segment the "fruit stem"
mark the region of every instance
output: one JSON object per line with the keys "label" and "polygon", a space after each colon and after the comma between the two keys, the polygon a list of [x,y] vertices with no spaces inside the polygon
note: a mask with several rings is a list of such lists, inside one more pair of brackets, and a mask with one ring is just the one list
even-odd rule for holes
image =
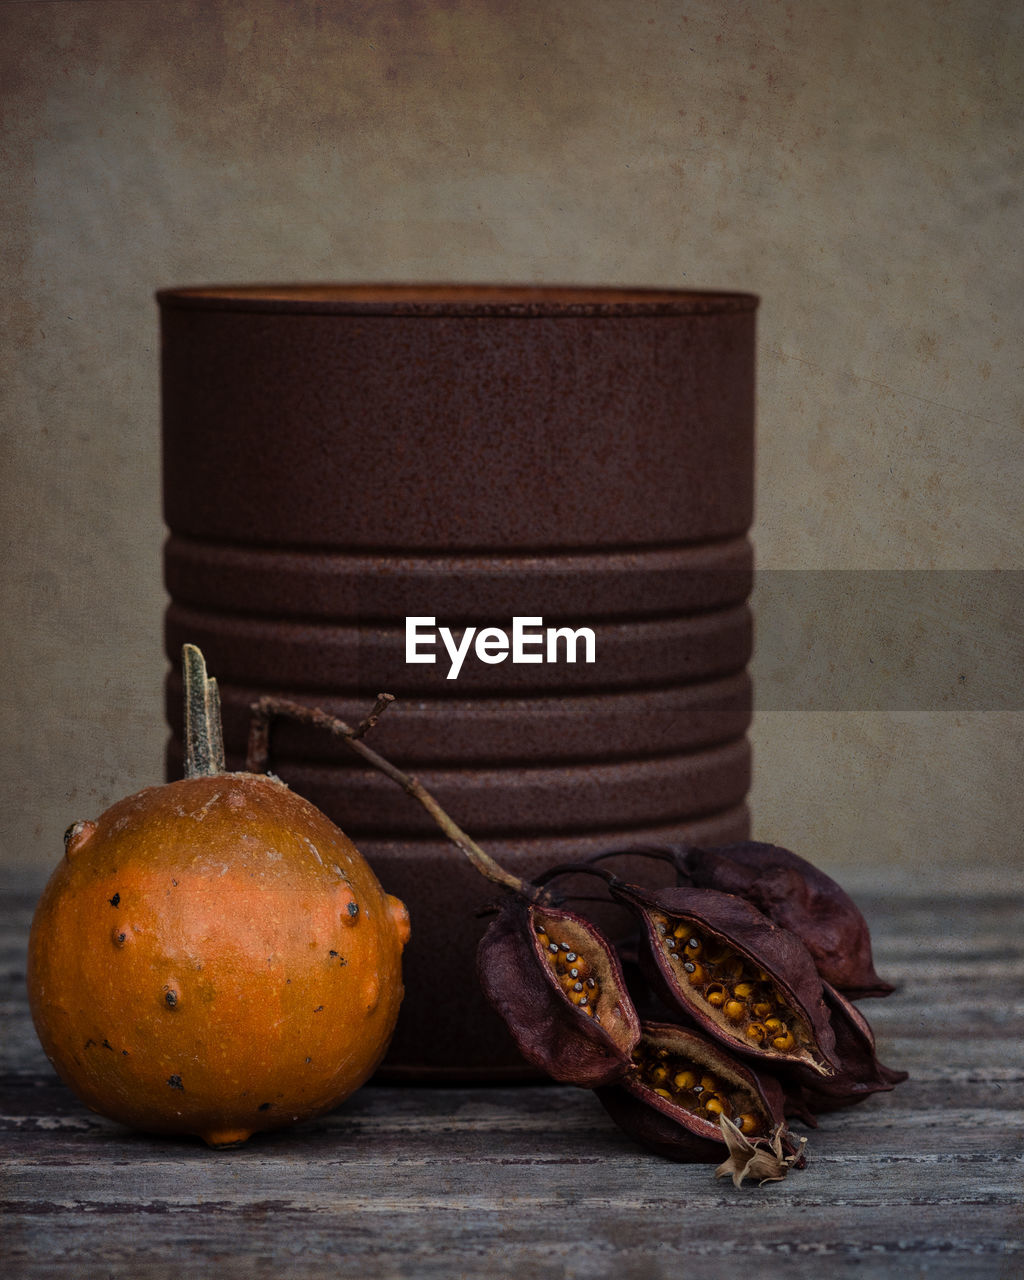
{"label": "fruit stem", "polygon": [[269,737],[271,721],[276,717],[285,717],[324,728],[340,739],[369,765],[391,779],[424,808],[448,839],[460,849],[480,874],[491,881],[511,889],[531,899],[538,895],[534,887],[504,869],[455,823],[426,788],[416,778],[404,773],[361,740],[363,734],[373,727],[380,715],[396,699],[391,694],[380,694],[372,712],[354,730],[341,719],[319,709],[272,696],[265,696],[253,705],[246,768],[253,773],[266,772],[269,756]]}
{"label": "fruit stem", "polygon": [[185,697],[185,778],[215,775],[226,771],[219,692],[216,680],[208,677],[204,658],[199,648],[188,643],[183,646],[182,661]]}

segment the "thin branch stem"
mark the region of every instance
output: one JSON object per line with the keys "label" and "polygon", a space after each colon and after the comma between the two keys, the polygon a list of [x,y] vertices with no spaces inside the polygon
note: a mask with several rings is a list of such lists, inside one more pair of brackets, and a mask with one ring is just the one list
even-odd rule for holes
{"label": "thin branch stem", "polygon": [[586,861],[591,864],[614,858],[625,857],[643,857],[663,861],[671,864],[676,870],[678,884],[692,885],[692,879],[686,870],[683,858],[691,846],[685,845],[673,846],[635,846],[603,851],[590,856]]}
{"label": "thin branch stem", "polygon": [[546,869],[535,879],[537,884],[546,884],[558,877],[565,875],[588,875],[600,877],[607,883],[618,883],[618,878],[605,868],[594,866],[592,860],[588,859],[580,862],[560,864]]}
{"label": "thin branch stem", "polygon": [[389,705],[395,700],[392,694],[380,694],[372,711],[356,728],[320,709],[272,696],[265,696],[253,705],[246,767],[251,773],[267,772],[270,729],[274,717],[289,718],[325,729],[340,739],[369,765],[392,780],[425,809],[448,839],[459,848],[479,872],[488,879],[532,898],[536,896],[536,890],[526,882],[506,871],[451,819],[432,795],[416,778],[404,773],[361,740],[362,735],[372,728]]}
{"label": "thin branch stem", "polygon": [[371,713],[363,719],[353,732],[352,737],[356,739],[364,737],[368,732],[374,728],[383,712],[396,700],[394,695],[387,693],[377,694],[377,700]]}

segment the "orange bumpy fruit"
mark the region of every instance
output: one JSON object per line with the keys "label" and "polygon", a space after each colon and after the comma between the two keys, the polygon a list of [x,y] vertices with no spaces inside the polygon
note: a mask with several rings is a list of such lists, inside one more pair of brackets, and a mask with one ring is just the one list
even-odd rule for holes
{"label": "orange bumpy fruit", "polygon": [[44,1049],[60,1076],[92,1110],[148,1133],[198,1134],[212,1146],[236,1145],[254,1133],[330,1111],[368,1078],[387,1049],[402,997],[401,952],[410,932],[404,905],[385,892],[350,840],[316,808],[269,775],[220,772],[142,790],[110,807],[97,821],[77,823],[66,836],[66,853],[37,907],[30,940],[28,982],[33,1018]]}

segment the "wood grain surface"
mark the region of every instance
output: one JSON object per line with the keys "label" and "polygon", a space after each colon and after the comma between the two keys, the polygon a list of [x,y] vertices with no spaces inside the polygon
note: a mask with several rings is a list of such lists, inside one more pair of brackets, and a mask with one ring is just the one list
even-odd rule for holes
{"label": "wood grain surface", "polygon": [[889,1000],[861,1003],[877,1033],[881,1060],[912,1073],[907,1084],[822,1120],[809,1136],[807,1169],[762,1189],[715,1181],[710,1166],[675,1165],[637,1148],[614,1128],[590,1092],[562,1086],[472,1087],[367,1086],[331,1116],[217,1154],[198,1143],[134,1135],[86,1110],[56,1078],[35,1040],[24,993],[24,952],[33,901],[29,895],[7,894],[0,937],[2,1041],[3,1273],[6,1277],[322,1277],[471,1277],[515,1275],[534,1280],[601,1278],[799,1276],[1018,1278],[1024,1275],[1024,906],[1018,899],[881,899],[863,902],[873,928],[878,971],[901,986]]}

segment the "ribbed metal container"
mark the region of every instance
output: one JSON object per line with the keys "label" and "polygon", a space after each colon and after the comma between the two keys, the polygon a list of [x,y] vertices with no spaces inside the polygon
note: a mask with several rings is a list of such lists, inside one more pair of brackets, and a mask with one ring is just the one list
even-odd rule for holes
{"label": "ribbed metal container", "polygon": [[[372,734],[375,747],[421,779],[459,823],[514,872],[531,875],[556,859],[664,837],[720,842],[747,836],[750,619],[755,299],[752,295],[644,290],[325,285],[175,289],[160,291],[166,547],[169,761],[172,776],[180,761],[180,646],[198,643],[221,686],[229,761],[241,765],[251,701],[278,692],[358,721],[381,690],[400,698]],[[477,991],[473,967],[480,909],[496,896],[405,794],[316,730],[284,723],[273,734],[273,768],[354,838],[387,888],[409,904],[414,928],[405,966],[407,995],[386,1071],[425,1078],[506,1079],[525,1073],[515,1049]],[[448,662],[413,666],[404,661],[407,616],[435,616],[438,626],[510,626],[515,615],[595,631],[596,662],[485,665],[470,656],[457,680],[447,680]]]}

